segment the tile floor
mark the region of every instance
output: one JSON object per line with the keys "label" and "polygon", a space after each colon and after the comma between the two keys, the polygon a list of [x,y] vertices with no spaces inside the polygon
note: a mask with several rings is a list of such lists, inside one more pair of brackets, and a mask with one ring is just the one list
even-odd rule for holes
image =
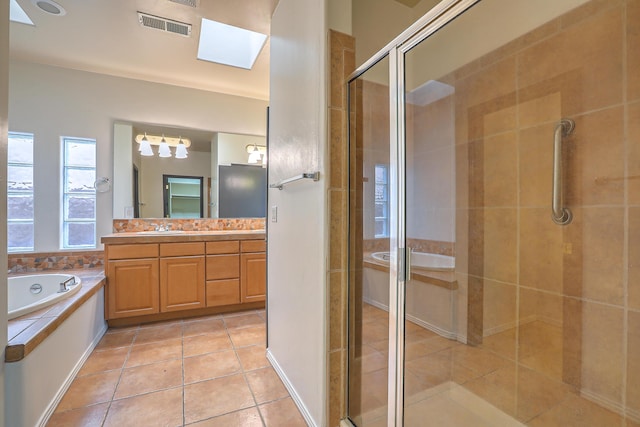
{"label": "tile floor", "polygon": [[[405,358],[405,425],[425,427],[511,426],[552,427],[578,426],[582,427],[637,426],[634,422],[588,400],[562,380],[561,331],[559,327],[538,321],[520,325],[519,344],[516,344],[516,331],[511,329],[485,338],[483,345],[474,347],[444,338],[407,320],[405,324],[406,337]],[[360,369],[357,373],[360,393],[353,392],[351,406],[361,410],[351,414],[360,427],[386,427],[387,409],[388,313],[365,303],[363,307],[361,357],[352,362]]]}
{"label": "tile floor", "polygon": [[260,310],[109,330],[81,369],[48,422],[49,427],[137,426],[163,426],[226,427],[241,426],[291,427],[307,426],[287,391],[265,356],[265,314]]}

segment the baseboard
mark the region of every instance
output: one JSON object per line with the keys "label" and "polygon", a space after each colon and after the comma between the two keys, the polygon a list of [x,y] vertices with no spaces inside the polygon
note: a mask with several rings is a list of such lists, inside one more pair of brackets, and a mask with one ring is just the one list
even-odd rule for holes
{"label": "baseboard", "polygon": [[434,325],[430,324],[430,323],[411,315],[405,315],[406,319],[410,321],[443,337],[448,339],[457,340],[459,335],[454,332],[451,332]]}
{"label": "baseboard", "polygon": [[313,427],[317,427],[317,425],[295,389],[271,352],[267,348],[266,356],[270,363],[288,391],[292,399],[298,408],[300,412],[304,418],[308,426]]}
{"label": "baseboard", "polygon": [[64,382],[37,424],[38,427],[45,427],[45,426],[54,412],[59,403],[69,388],[78,373],[97,345],[108,329],[108,325],[105,322],[102,328],[91,343]]}

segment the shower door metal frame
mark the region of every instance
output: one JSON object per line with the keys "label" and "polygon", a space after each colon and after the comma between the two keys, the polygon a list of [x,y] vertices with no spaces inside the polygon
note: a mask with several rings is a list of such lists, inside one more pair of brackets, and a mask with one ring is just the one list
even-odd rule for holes
{"label": "shower door metal frame", "polygon": [[[409,51],[481,0],[442,0],[441,2],[353,72],[347,79],[347,90],[352,81],[358,78],[385,57],[389,57],[389,127],[390,131],[389,206],[390,257],[389,276],[389,340],[387,426],[391,427],[402,427],[404,420],[404,337],[406,284],[409,280],[407,268],[406,231],[406,152],[404,58]],[[348,408],[348,384],[345,400]]]}

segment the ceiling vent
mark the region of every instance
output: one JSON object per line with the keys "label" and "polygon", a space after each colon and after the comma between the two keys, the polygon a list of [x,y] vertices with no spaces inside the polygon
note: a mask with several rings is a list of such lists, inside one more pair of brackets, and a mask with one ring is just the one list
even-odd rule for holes
{"label": "ceiling vent", "polygon": [[176,34],[188,37],[191,36],[192,26],[191,24],[184,23],[163,18],[140,12],[138,12],[139,22],[142,26]]}
{"label": "ceiling vent", "polygon": [[169,0],[169,1],[187,6],[195,8],[197,7],[197,0]]}

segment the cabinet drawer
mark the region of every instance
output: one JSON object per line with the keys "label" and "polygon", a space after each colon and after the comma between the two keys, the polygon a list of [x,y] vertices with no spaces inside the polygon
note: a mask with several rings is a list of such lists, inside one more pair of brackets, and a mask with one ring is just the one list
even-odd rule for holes
{"label": "cabinet drawer", "polygon": [[206,280],[229,279],[234,279],[239,277],[240,269],[240,256],[237,254],[233,255],[211,255],[206,257]]}
{"label": "cabinet drawer", "polygon": [[159,251],[158,244],[127,244],[123,245],[108,245],[108,259],[128,259],[151,258],[158,257]]}
{"label": "cabinet drawer", "polygon": [[160,244],[160,256],[162,257],[185,256],[204,255],[204,242],[189,242],[187,243],[166,243]]}
{"label": "cabinet drawer", "polygon": [[209,256],[209,254],[224,254],[239,253],[239,241],[218,241],[216,242],[206,242],[206,252]]}
{"label": "cabinet drawer", "polygon": [[266,240],[248,240],[241,242],[241,252],[266,252]]}
{"label": "cabinet drawer", "polygon": [[235,279],[231,280],[223,280],[207,281],[206,286],[206,307],[227,305],[240,303],[240,283],[239,279]]}

